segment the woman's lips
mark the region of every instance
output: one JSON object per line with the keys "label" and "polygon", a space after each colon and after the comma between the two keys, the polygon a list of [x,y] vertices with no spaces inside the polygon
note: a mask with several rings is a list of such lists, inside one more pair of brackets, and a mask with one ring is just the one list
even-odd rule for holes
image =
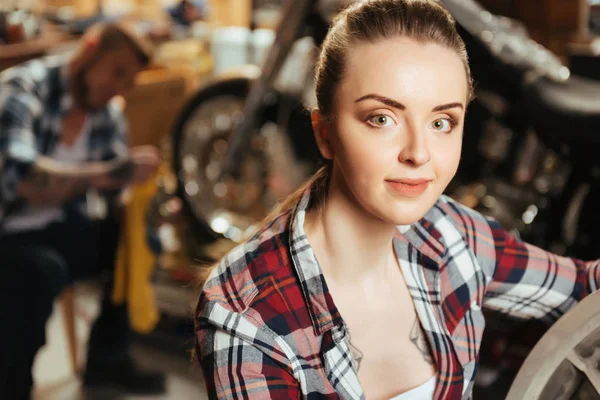
{"label": "woman's lips", "polygon": [[393,180],[387,180],[385,181],[388,187],[395,193],[403,197],[415,198],[421,195],[428,187],[431,181],[430,179],[395,179]]}

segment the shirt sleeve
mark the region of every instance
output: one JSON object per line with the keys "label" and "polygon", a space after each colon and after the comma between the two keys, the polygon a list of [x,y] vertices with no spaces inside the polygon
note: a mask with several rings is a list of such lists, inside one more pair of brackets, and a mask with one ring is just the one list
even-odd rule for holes
{"label": "shirt sleeve", "polygon": [[14,88],[8,85],[0,85],[0,204],[10,203],[16,199],[18,184],[27,174],[36,161],[38,154],[34,129],[35,122],[42,110],[41,102],[35,95],[24,90]]}
{"label": "shirt sleeve", "polygon": [[196,330],[197,340],[196,353],[204,375],[208,394],[210,399],[235,399],[248,398],[260,400],[265,399],[300,399],[300,392],[298,383],[286,367],[264,352],[248,340],[223,329],[208,325]]}
{"label": "shirt sleeve", "polygon": [[600,261],[586,262],[576,259],[558,256],[526,243],[507,232],[495,221],[490,221],[495,244],[496,258],[495,270],[487,292],[486,306],[502,311],[514,316],[524,318],[534,318],[551,321],[556,320],[587,295],[598,289],[600,278]]}

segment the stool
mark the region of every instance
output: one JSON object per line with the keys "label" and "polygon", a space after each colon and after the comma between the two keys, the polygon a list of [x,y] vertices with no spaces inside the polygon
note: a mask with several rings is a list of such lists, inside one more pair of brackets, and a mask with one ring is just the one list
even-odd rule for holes
{"label": "stool", "polygon": [[70,353],[71,366],[74,374],[78,375],[79,370],[78,365],[78,360],[77,341],[75,325],[74,297],[75,293],[73,285],[64,289],[61,295],[60,300],[62,311],[64,324],[67,337],[67,343]]}

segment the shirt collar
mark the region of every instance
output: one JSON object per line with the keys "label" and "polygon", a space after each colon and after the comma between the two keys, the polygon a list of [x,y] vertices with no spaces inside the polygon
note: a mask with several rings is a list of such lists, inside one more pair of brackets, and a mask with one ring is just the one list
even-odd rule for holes
{"label": "shirt collar", "polygon": [[[342,321],[341,315],[335,305],[327,287],[322,270],[310,245],[304,229],[305,218],[310,199],[311,188],[309,187],[303,193],[301,198],[291,214],[289,229],[289,246],[294,268],[299,277],[303,295],[308,308],[315,333],[320,336],[335,326],[341,325]],[[446,246],[442,243],[442,236],[435,223],[446,216],[436,204],[423,218],[414,224],[405,226],[399,226],[394,241],[406,241],[422,254],[433,260],[435,265],[439,266],[446,250]]]}
{"label": "shirt collar", "polygon": [[303,295],[308,308],[315,333],[319,336],[336,326],[341,325],[342,321],[341,316],[331,297],[323,275],[322,270],[310,245],[304,229],[304,224],[310,197],[310,188],[305,191],[291,216],[290,224],[289,247],[295,270],[299,277]]}

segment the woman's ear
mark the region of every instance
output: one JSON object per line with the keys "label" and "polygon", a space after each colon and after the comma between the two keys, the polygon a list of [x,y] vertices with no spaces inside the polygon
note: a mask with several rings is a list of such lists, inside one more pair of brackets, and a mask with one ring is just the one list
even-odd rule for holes
{"label": "woman's ear", "polygon": [[311,118],[314,135],[321,154],[325,159],[329,160],[333,160],[333,149],[331,143],[329,122],[327,120],[321,113],[319,109],[316,108],[311,111]]}

